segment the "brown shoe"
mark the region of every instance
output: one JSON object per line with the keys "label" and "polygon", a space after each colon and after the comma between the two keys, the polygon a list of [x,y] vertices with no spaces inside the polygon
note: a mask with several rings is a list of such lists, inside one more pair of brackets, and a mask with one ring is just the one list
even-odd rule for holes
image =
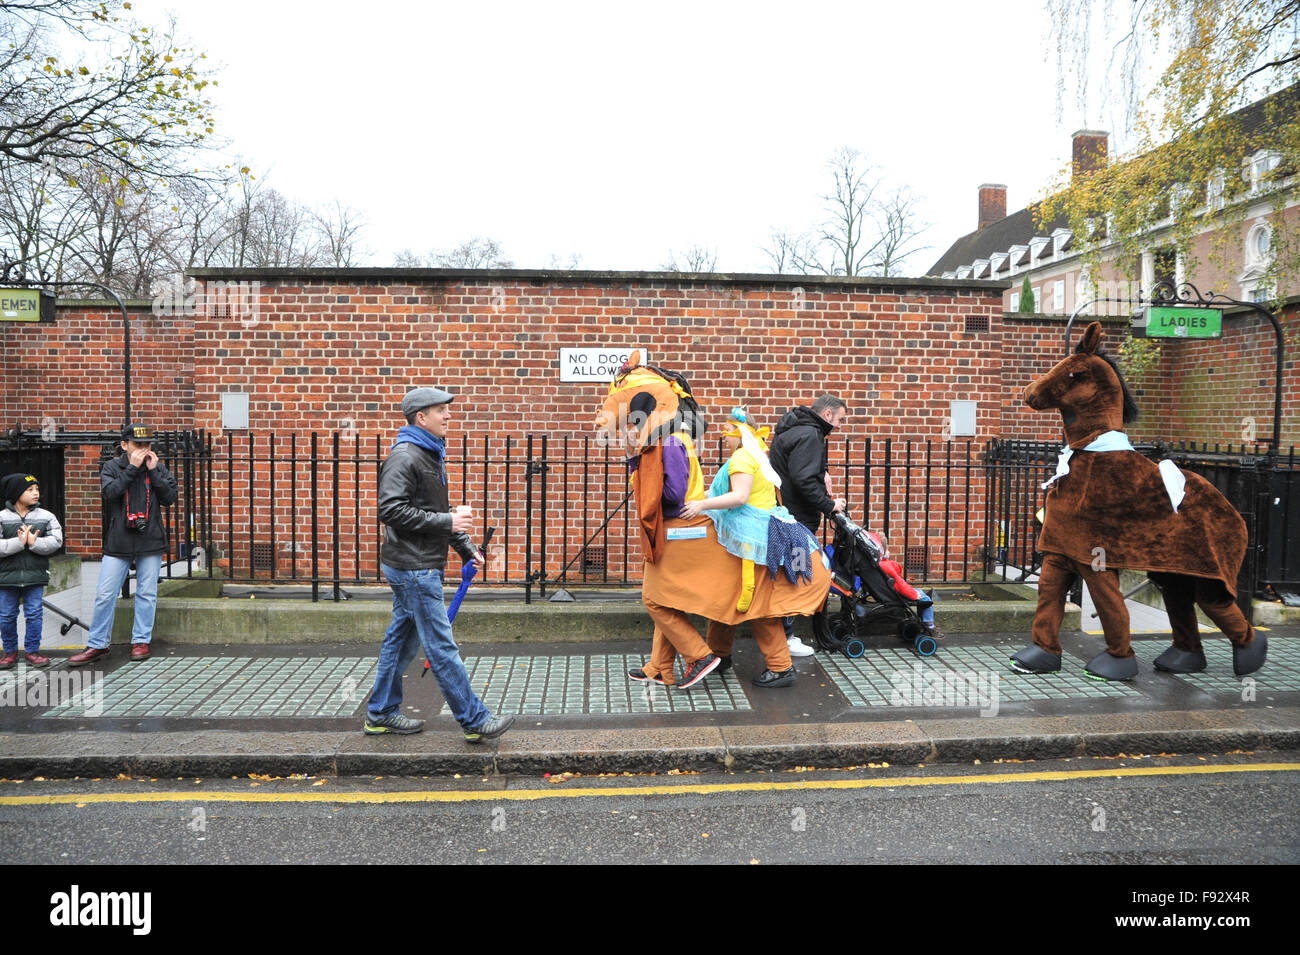
{"label": "brown shoe", "polygon": [[30,666],[37,667],[44,667],[50,664],[49,658],[43,656],[38,653],[29,652],[25,652],[25,659]]}
{"label": "brown shoe", "polygon": [[18,655],[15,651],[4,654],[0,659],[0,670],[5,670],[12,669],[16,664]]}
{"label": "brown shoe", "polygon": [[73,655],[68,659],[69,666],[75,667],[84,665],[98,659],[109,656],[110,648],[105,648],[88,648],[79,653]]}
{"label": "brown shoe", "polygon": [[131,661],[141,661],[149,658],[150,654],[150,649],[148,644],[142,643],[137,643],[132,645],[130,657]]}

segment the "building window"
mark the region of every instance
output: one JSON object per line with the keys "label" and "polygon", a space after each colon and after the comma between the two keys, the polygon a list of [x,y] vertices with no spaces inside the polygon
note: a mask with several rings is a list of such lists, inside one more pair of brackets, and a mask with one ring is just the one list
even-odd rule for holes
{"label": "building window", "polygon": [[1247,160],[1244,177],[1252,193],[1257,192],[1266,186],[1272,174],[1280,164],[1280,154],[1270,150],[1261,150]]}
{"label": "building window", "polygon": [[1247,264],[1262,265],[1269,263],[1271,256],[1271,229],[1267,222],[1259,222],[1252,228],[1248,234],[1245,250],[1245,256]]}
{"label": "building window", "polygon": [[1065,284],[1064,280],[1058,280],[1053,283],[1052,288],[1052,302],[1054,310],[1063,312],[1065,304]]}
{"label": "building window", "polygon": [[1225,178],[1222,170],[1218,170],[1207,180],[1207,206],[1210,211],[1216,211],[1222,209],[1224,205]]}
{"label": "building window", "polygon": [[1020,291],[1012,292],[1010,296],[1009,311],[1016,312],[1019,310],[1020,296]]}

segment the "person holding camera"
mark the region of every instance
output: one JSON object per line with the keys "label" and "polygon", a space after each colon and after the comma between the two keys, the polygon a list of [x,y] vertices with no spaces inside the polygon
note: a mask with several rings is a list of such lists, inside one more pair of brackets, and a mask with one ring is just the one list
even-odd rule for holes
{"label": "person holding camera", "polygon": [[134,562],[137,579],[130,660],[141,661],[149,657],[162,557],[167,548],[167,535],[160,507],[173,505],[178,497],[177,483],[152,449],[152,433],[146,425],[129,425],[121,432],[121,455],[106,462],[101,472],[101,493],[105,524],[103,556],[86,650],[69,657],[69,666],[80,666],[108,656],[116,600]]}

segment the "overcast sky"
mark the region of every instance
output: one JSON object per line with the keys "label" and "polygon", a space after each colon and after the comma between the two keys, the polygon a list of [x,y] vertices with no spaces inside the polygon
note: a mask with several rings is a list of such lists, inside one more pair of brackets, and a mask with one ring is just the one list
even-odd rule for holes
{"label": "overcast sky", "polygon": [[929,249],[910,260],[908,273],[923,274],[953,240],[975,228],[979,183],[1005,182],[1011,212],[1037,197],[1069,159],[1069,134],[1080,127],[1116,129],[1107,115],[1087,115],[1070,101],[1058,121],[1055,50],[1048,50],[1048,18],[1042,2],[782,3],[354,3],[229,0],[137,0],[133,9],[146,24],[174,13],[181,33],[219,65],[218,130],[269,185],[305,203],[325,205],[338,200],[362,212],[369,264],[386,264],[399,249],[449,248],[476,234],[495,238],[518,267],[536,267],[577,253],[582,269],[655,269],[694,244],[717,249],[717,271],[771,271],[762,250],[773,228],[810,229],[823,215],[820,196],[830,188],[826,160],[842,144],[862,150],[888,186],[908,185],[920,198]]}

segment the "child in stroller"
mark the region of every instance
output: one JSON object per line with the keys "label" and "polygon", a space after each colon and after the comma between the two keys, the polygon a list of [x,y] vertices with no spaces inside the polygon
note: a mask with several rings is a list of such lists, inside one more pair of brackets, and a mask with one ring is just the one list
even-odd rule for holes
{"label": "child in stroller", "polygon": [[867,646],[861,636],[874,624],[883,623],[893,626],[898,637],[923,656],[935,654],[941,634],[934,622],[933,598],[907,583],[898,564],[889,559],[885,542],[879,534],[867,531],[852,521],[846,513],[838,512],[831,516],[835,527],[833,544],[826,547],[832,573],[831,591],[821,612],[813,617],[813,634],[822,649],[841,652],[851,657],[861,656]]}

